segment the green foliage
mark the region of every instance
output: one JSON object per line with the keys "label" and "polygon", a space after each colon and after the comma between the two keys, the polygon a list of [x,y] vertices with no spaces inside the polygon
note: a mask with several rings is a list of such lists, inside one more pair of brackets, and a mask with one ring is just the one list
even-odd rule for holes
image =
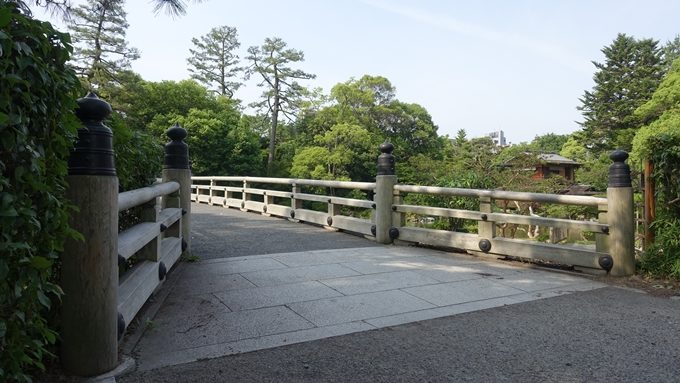
{"label": "green foliage", "polygon": [[225,96],[232,97],[241,84],[239,81],[233,81],[244,69],[238,66],[239,58],[234,52],[240,45],[236,28],[225,26],[221,26],[211,29],[209,33],[199,38],[192,38],[195,49],[190,49],[191,57],[187,59],[191,77],[208,87],[215,87],[218,93]]}
{"label": "green foliage", "polygon": [[66,162],[78,124],[72,112],[76,105],[78,82],[73,71],[66,66],[71,50],[69,36],[57,31],[48,23],[34,20],[19,11],[13,2],[1,2],[0,7],[0,171],[0,268],[0,381],[29,382],[31,370],[44,368],[43,359],[50,354],[47,347],[56,341],[57,335],[47,322],[48,312],[58,306],[61,289],[51,281],[56,280],[55,269],[66,238],[75,235],[68,226],[68,213],[71,208],[64,203],[63,196],[67,166]]}
{"label": "green foliage", "polygon": [[653,275],[668,276],[680,279],[680,216],[662,210],[656,217],[650,228],[654,232],[655,236],[654,243],[649,246],[641,260],[640,266],[643,271]]}
{"label": "green foliage", "polygon": [[636,114],[649,123],[640,129],[634,138],[632,158],[634,162],[639,164],[642,160],[650,160],[654,165],[653,179],[656,185],[657,214],[654,222],[649,226],[655,237],[654,243],[648,248],[642,259],[641,266],[643,270],[654,274],[667,275],[680,278],[680,169],[678,165],[680,161],[680,60],[676,60],[650,100],[637,110]]}
{"label": "green foliage", "polygon": [[163,132],[177,122],[188,131],[186,142],[189,146],[192,165],[192,172],[197,175],[256,175],[260,173],[261,165],[259,136],[246,126],[239,124],[239,112],[225,99],[221,99],[225,102],[215,109],[189,109],[187,114],[176,114],[158,115],[149,126],[149,130],[158,133]]}
{"label": "green foliage", "polygon": [[124,118],[115,111],[108,124],[113,133],[113,143],[115,156],[116,170],[119,180],[119,188],[122,192],[151,185],[160,174],[163,160],[163,148],[156,138],[142,131],[129,129],[126,124]]}
{"label": "green foliage", "polygon": [[576,138],[572,136],[567,140],[559,154],[567,158],[580,162],[582,166],[575,170],[575,179],[578,184],[590,185],[593,190],[600,191],[606,191],[608,180],[608,172],[611,161],[608,156],[609,152],[604,152],[598,155],[595,154],[580,143]]}
{"label": "green foliage", "polygon": [[564,145],[570,137],[570,135],[560,135],[552,133],[548,133],[540,136],[536,136],[529,145],[534,151],[541,153],[559,153]]}
{"label": "green foliage", "polygon": [[188,114],[191,109],[221,110],[223,106],[218,99],[205,88],[193,80],[183,80],[181,81],[141,82],[141,84],[125,84],[131,91],[121,95],[122,103],[129,106],[129,110],[122,110],[126,116],[126,121],[131,128],[141,130],[148,129],[152,135],[158,137],[162,140],[166,139],[165,132],[170,126],[161,124],[167,122],[169,115],[177,115],[184,116]]}
{"label": "green foliage", "polygon": [[586,91],[581,100],[582,105],[578,109],[583,112],[584,120],[582,124],[583,130],[577,133],[578,141],[597,156],[604,152],[619,148],[630,151],[633,136],[641,124],[634,111],[651,97],[659,83],[663,74],[662,55],[657,41],[649,39],[638,40],[624,34],[619,34],[612,44],[601,49],[605,56],[605,63],[593,62],[597,70],[594,76],[595,85],[591,91]]}
{"label": "green foliage", "polygon": [[373,149],[377,144],[366,130],[360,126],[349,124],[340,124],[334,126],[323,135],[316,135],[314,142],[317,145],[304,148],[294,157],[290,175],[301,178],[310,178],[356,180],[365,180],[374,176],[373,172],[375,156]]}

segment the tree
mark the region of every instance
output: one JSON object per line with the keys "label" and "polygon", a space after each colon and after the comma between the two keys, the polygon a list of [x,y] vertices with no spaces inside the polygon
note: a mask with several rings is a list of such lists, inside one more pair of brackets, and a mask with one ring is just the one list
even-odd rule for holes
{"label": "tree", "polygon": [[127,27],[126,14],[123,8],[124,0],[88,0],[88,2],[75,8],[72,13],[72,21],[69,27],[72,33],[73,41],[77,42],[74,53],[74,67],[76,71],[86,82],[88,87],[95,89],[111,81],[118,82],[118,73],[129,68],[131,61],[140,57],[137,49],[128,47],[125,37]]}
{"label": "tree", "polygon": [[374,176],[373,172],[375,157],[374,148],[378,146],[368,131],[360,126],[351,124],[339,124],[334,126],[323,135],[315,137],[315,145],[304,148],[295,155],[291,169],[291,175],[302,178],[310,177],[314,178],[354,180],[367,180]]}
{"label": "tree", "polygon": [[196,49],[190,49],[191,57],[187,59],[189,66],[191,77],[209,88],[214,87],[219,94],[233,97],[235,91],[240,87],[241,83],[233,80],[243,69],[237,66],[239,62],[239,58],[234,51],[241,45],[237,39],[237,29],[227,26],[215,27],[207,34],[198,38],[191,39]]}
{"label": "tree", "polygon": [[577,108],[583,112],[584,121],[580,124],[584,129],[578,133],[578,138],[581,143],[598,154],[604,151],[619,148],[630,150],[633,136],[637,128],[641,125],[639,120],[634,114],[635,109],[649,99],[658,85],[663,74],[662,56],[657,41],[650,39],[637,40],[624,34],[619,34],[612,44],[601,49],[605,56],[605,63],[593,62],[597,70],[594,76],[595,85],[591,91],[587,91],[580,100],[582,105]]}
{"label": "tree", "polygon": [[193,80],[183,80],[178,82],[174,81],[149,82],[143,81],[139,84],[131,83],[124,83],[123,85],[133,90],[132,92],[123,91],[116,94],[121,98],[112,100],[112,102],[127,107],[123,110],[127,123],[133,128],[151,131],[155,136],[166,139],[164,132],[169,126],[155,125],[151,123],[156,120],[165,121],[165,116],[170,114],[185,115],[192,109],[205,109],[220,110],[220,99]]}
{"label": "tree", "polygon": [[680,58],[680,35],[676,35],[674,39],[666,42],[666,44],[662,48],[663,59],[664,69],[664,73],[668,73],[671,69],[672,64],[676,59]]}
{"label": "tree", "polygon": [[287,45],[281,38],[266,38],[264,43],[261,47],[253,46],[248,49],[248,59],[251,64],[248,70],[249,75],[256,73],[262,77],[262,81],[257,85],[266,88],[262,95],[263,100],[252,105],[264,110],[270,117],[269,143],[267,165],[268,172],[271,171],[275,156],[277,127],[279,122],[279,115],[282,114],[290,120],[294,120],[295,113],[299,110],[301,101],[307,92],[296,80],[314,79],[315,75],[307,73],[301,70],[290,68],[291,64],[304,61],[304,55],[302,51],[291,49],[286,49]]}
{"label": "tree", "polygon": [[[71,16],[72,6],[72,1],[68,0],[34,0],[29,2],[37,6],[45,7],[48,10],[54,15],[60,15],[65,20],[69,20]],[[182,0],[153,0],[154,7],[154,11],[157,15],[162,10],[172,16],[186,15],[186,2]],[[15,3],[21,8],[27,12],[28,8],[25,1],[19,0],[14,0]],[[192,2],[199,3],[204,0],[195,0]]]}
{"label": "tree", "polygon": [[564,145],[569,139],[570,135],[560,135],[552,133],[548,133],[543,135],[535,137],[532,141],[529,146],[534,150],[538,152],[545,153],[559,153]]}

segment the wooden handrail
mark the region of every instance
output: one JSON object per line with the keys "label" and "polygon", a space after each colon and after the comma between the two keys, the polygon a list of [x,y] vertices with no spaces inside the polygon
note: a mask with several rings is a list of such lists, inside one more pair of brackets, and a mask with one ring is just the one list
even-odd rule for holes
{"label": "wooden handrail", "polygon": [[607,199],[603,198],[588,196],[563,195],[553,194],[492,190],[453,188],[397,184],[394,188],[395,191],[410,193],[417,193],[449,196],[470,197],[486,197],[501,200],[512,200],[530,202],[593,206],[607,205]]}
{"label": "wooden handrail", "polygon": [[120,212],[145,203],[155,198],[173,193],[179,190],[180,186],[178,182],[171,181],[164,183],[120,193],[118,196],[118,211]]}

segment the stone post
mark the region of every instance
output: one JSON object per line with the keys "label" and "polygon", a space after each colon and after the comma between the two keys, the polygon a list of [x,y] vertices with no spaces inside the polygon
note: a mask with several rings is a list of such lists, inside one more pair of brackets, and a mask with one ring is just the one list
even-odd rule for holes
{"label": "stone post", "polygon": [[393,190],[397,180],[395,173],[395,160],[392,154],[394,147],[391,143],[385,142],[379,146],[381,153],[378,158],[377,165],[376,188],[374,198],[376,209],[375,213],[376,239],[377,243],[387,244],[391,243],[393,239],[398,236],[398,229],[392,227],[392,212]]}
{"label": "stone post", "polygon": [[112,131],[101,122],[113,111],[110,105],[90,92],[86,97],[79,99],[76,114],[84,126],[78,130],[78,138],[69,158],[66,196],[78,209],[70,216],[70,227],[83,235],[83,240],[71,240],[66,241],[62,260],[61,283],[64,293],[62,301],[61,360],[64,369],[67,373],[79,376],[93,376],[112,370],[118,365],[118,338],[123,332],[119,333],[117,308],[118,286],[117,242],[118,238],[118,179],[116,175],[112,142]]}
{"label": "stone post", "polygon": [[609,250],[613,263],[610,273],[614,276],[623,276],[635,274],[635,259],[634,238],[635,234],[633,192],[631,181],[630,168],[625,162],[629,154],[621,150],[616,150],[609,156],[614,162],[609,169],[609,179],[607,191],[608,206],[607,211],[609,227]]}
{"label": "stone post", "polygon": [[165,145],[165,150],[164,165],[162,173],[162,182],[175,181],[180,184],[179,192],[180,200],[180,206],[183,210],[182,225],[182,249],[185,254],[189,254],[191,250],[191,176],[190,161],[188,147],[184,140],[187,136],[187,131],[177,123],[166,132],[171,141]]}

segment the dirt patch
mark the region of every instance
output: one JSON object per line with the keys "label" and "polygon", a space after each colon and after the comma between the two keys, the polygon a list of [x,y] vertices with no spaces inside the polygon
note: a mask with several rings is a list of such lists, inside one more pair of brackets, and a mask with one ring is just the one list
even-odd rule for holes
{"label": "dirt patch", "polygon": [[617,286],[637,289],[644,291],[649,294],[654,296],[667,298],[680,299],[680,280],[674,279],[668,279],[654,278],[638,275],[627,277],[609,277],[611,276],[595,277],[594,279],[607,284]]}

